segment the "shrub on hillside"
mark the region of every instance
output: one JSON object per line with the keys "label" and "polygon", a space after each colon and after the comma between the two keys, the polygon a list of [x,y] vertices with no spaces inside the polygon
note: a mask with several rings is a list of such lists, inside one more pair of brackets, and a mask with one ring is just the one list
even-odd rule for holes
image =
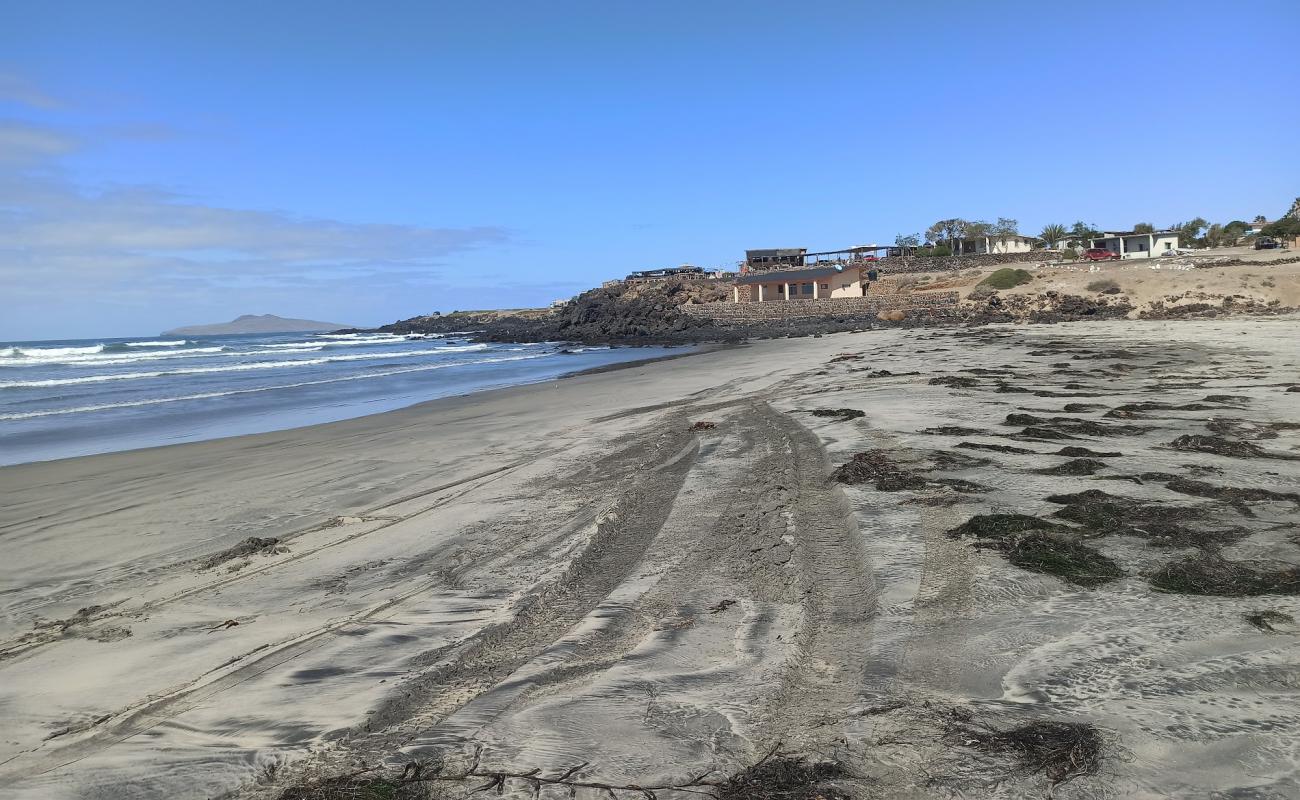
{"label": "shrub on hillside", "polygon": [[1062,251],[1062,259],[1072,261],[1077,260],[1080,256],[1079,252],[1074,248],[1067,248]]}
{"label": "shrub on hillside", "polygon": [[1122,291],[1117,282],[1111,279],[1101,279],[1089,283],[1086,287],[1087,291],[1107,294],[1116,294]]}
{"label": "shrub on hillside", "polygon": [[985,286],[995,289],[1008,289],[1031,282],[1034,278],[1030,273],[1022,269],[1003,268],[995,271],[980,282],[979,286]]}

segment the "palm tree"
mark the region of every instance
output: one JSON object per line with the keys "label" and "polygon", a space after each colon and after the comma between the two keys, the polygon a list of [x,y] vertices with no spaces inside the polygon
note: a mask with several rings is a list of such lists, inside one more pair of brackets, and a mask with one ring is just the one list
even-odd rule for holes
{"label": "palm tree", "polygon": [[1053,248],[1059,243],[1066,239],[1069,233],[1068,229],[1063,225],[1059,224],[1047,224],[1040,233],[1039,237],[1044,243],[1047,248]]}

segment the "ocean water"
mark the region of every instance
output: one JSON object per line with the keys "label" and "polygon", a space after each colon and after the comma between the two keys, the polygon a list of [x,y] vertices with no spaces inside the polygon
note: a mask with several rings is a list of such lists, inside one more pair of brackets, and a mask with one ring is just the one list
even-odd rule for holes
{"label": "ocean water", "polygon": [[403,407],[428,399],[550,379],[579,370],[669,353],[663,348],[592,348],[553,343],[525,344],[479,344],[453,336],[367,334],[291,334],[107,339],[0,343],[0,465],[59,458],[275,430],[344,419]]}

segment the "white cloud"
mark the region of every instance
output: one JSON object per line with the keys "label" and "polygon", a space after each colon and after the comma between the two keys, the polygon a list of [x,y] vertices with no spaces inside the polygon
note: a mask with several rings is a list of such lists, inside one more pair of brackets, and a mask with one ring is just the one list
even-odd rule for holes
{"label": "white cloud", "polygon": [[0,73],[0,102],[9,102],[41,109],[50,110],[60,108],[62,104],[54,98],[39,89],[18,75],[11,73]]}
{"label": "white cloud", "polygon": [[28,167],[41,164],[51,159],[72,152],[80,145],[75,138],[50,129],[12,120],[0,120],[0,168]]}
{"label": "white cloud", "polygon": [[426,280],[450,256],[476,247],[509,241],[508,231],[496,226],[454,227],[364,223],[301,216],[282,211],[241,209],[211,205],[152,186],[115,186],[93,191],[76,185],[55,168],[58,158],[80,146],[76,139],[54,130],[17,122],[0,123],[0,182],[0,280],[11,296],[39,302],[42,297],[53,307],[74,297],[92,295],[101,302],[138,302],[151,295],[159,302],[169,302],[171,292],[181,295],[244,288],[254,285],[322,289],[320,283],[339,285],[365,273],[369,280],[399,285],[416,276]]}

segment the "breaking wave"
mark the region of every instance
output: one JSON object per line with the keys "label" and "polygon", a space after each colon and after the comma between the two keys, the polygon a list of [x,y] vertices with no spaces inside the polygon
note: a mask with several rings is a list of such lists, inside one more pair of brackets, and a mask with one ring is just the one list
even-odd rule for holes
{"label": "breaking wave", "polygon": [[469,361],[428,364],[397,369],[287,384],[201,393],[172,397],[144,399],[67,408],[0,414],[0,420],[15,420],[103,411],[112,409],[136,407],[250,394],[287,389],[385,377],[393,375],[434,370],[453,367],[526,360],[546,357],[545,352],[531,355],[507,356]]}

